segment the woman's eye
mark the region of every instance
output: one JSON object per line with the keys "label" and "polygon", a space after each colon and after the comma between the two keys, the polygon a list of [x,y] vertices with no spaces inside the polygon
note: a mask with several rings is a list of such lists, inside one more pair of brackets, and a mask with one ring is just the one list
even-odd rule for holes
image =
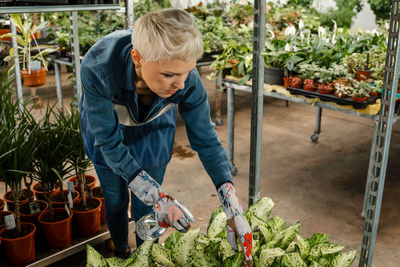
{"label": "woman's eye", "polygon": [[164,73],[162,74],[164,77],[171,78],[175,75],[174,74],[170,74]]}

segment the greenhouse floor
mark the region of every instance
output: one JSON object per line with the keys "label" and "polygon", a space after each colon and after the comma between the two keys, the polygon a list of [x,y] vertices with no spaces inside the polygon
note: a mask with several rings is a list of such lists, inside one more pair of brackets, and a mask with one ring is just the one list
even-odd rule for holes
{"label": "greenhouse floor", "polygon": [[[358,266],[362,235],[363,221],[361,215],[373,128],[373,120],[328,110],[323,110],[322,131],[318,143],[311,143],[310,138],[315,126],[315,107],[294,103],[287,107],[285,101],[265,97],[264,106],[261,177],[261,197],[269,197],[276,203],[271,215],[279,215],[289,224],[301,222],[300,234],[307,237],[317,232],[330,234],[331,241],[346,246],[346,249],[357,249],[357,258],[352,266]],[[177,129],[174,154],[168,167],[163,186],[166,191],[187,206],[195,214],[196,221],[192,227],[205,231],[212,211],[220,205],[216,192],[197,155],[190,149],[183,122],[179,117]],[[386,182],[374,255],[373,266],[398,266],[400,255],[400,229],[399,225],[400,217],[400,175],[400,126],[395,124],[393,131]],[[235,164],[239,171],[234,179],[239,197],[246,210],[248,203],[248,196],[251,96],[243,92],[236,95]],[[56,101],[55,88],[51,87],[53,76],[49,76],[49,81],[45,88],[36,90],[44,103]],[[54,264],[51,266],[85,266],[85,251]],[[216,128],[224,146],[227,147],[226,106],[226,94],[223,94],[222,115],[225,124]],[[204,79],[208,92],[214,121],[215,83]],[[63,82],[64,103],[67,104],[73,95],[68,81]],[[113,256],[103,241],[95,248],[107,257]],[[130,236],[130,243],[133,249],[135,245],[133,232]],[[0,193],[4,193],[3,186]]]}

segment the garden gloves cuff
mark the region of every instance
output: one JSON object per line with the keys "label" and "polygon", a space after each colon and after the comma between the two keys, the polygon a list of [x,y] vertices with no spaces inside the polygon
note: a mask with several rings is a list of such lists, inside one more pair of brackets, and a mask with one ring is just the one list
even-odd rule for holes
{"label": "garden gloves cuff", "polygon": [[236,237],[238,237],[244,254],[246,263],[248,266],[252,266],[252,243],[253,238],[251,229],[249,224],[243,214],[243,210],[238,198],[237,199],[236,191],[232,183],[228,182],[220,186],[218,190],[218,195],[220,199],[223,209],[227,217],[227,240],[231,245],[233,249],[237,250]]}
{"label": "garden gloves cuff", "polygon": [[145,204],[154,206],[156,219],[160,227],[167,227],[171,226],[182,232],[186,232],[190,227],[190,222],[194,222],[194,218],[187,208],[185,207],[176,200],[166,194],[161,187],[146,171],[142,170],[128,185],[130,190]]}

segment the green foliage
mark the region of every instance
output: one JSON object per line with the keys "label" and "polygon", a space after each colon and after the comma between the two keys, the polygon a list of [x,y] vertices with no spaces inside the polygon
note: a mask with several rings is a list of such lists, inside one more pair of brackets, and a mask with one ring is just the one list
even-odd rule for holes
{"label": "green foliage", "polygon": [[[343,247],[329,242],[328,235],[318,233],[307,239],[299,235],[299,222],[286,227],[286,222],[278,216],[268,218],[274,203],[268,198],[263,198],[251,206],[245,214],[252,223],[259,223],[252,225],[253,231],[253,257],[255,266],[291,266],[295,267],[302,266],[333,266],[350,267],[356,257],[355,250],[342,253]],[[235,266],[240,267],[243,262],[244,256],[239,248],[238,252],[233,251],[225,235],[211,232],[207,235],[200,233],[200,228],[183,234],[177,231],[173,232],[167,239],[164,246],[147,241],[135,251],[130,259],[129,266],[139,266],[139,262],[145,262],[145,267],[155,263],[159,266],[223,266],[230,267]],[[87,252],[87,266],[94,266],[94,262],[103,263],[103,257],[88,247]],[[219,207],[212,215],[208,227],[216,223],[226,226],[226,215],[223,222],[219,220],[219,215],[224,212]],[[143,253],[149,250],[149,246],[152,246],[151,255]],[[125,260],[118,266],[128,266]],[[179,233],[178,242],[175,234]],[[105,259],[107,263],[110,259]],[[140,253],[142,258],[139,258]]]}
{"label": "green foliage", "polygon": [[287,3],[288,6],[300,6],[304,7],[309,8],[311,4],[312,4],[314,0],[288,0]]}
{"label": "green foliage", "polygon": [[36,27],[33,23],[33,19],[32,15],[26,16],[23,20],[22,15],[16,14],[10,14],[10,20],[15,26],[20,33],[21,34],[15,34],[11,33],[5,34],[0,36],[0,38],[7,37],[15,37],[17,42],[17,47],[10,48],[9,56],[4,59],[4,61],[10,61],[19,58],[23,70],[24,69],[28,69],[30,66],[30,62],[36,60],[41,62],[42,66],[47,67],[47,61],[45,60],[45,56],[55,51],[56,50],[47,46],[39,45],[33,40],[33,35],[38,32],[42,30],[48,26],[48,22],[43,22]]}
{"label": "green foliage", "polygon": [[135,1],[134,6],[134,10],[135,18],[137,18],[142,16],[152,11],[158,10],[160,9],[167,8],[171,7],[171,4],[169,0],[143,0],[139,1]]}
{"label": "green foliage", "polygon": [[390,0],[367,0],[372,10],[376,16],[377,19],[390,19],[392,1]]}

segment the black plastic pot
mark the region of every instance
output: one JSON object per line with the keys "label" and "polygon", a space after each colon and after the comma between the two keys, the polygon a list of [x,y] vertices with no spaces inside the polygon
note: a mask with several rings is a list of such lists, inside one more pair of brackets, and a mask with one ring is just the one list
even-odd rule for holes
{"label": "black plastic pot", "polygon": [[275,68],[265,67],[264,70],[264,82],[268,84],[275,85],[283,85],[284,83],[283,84],[284,69],[280,68]]}

